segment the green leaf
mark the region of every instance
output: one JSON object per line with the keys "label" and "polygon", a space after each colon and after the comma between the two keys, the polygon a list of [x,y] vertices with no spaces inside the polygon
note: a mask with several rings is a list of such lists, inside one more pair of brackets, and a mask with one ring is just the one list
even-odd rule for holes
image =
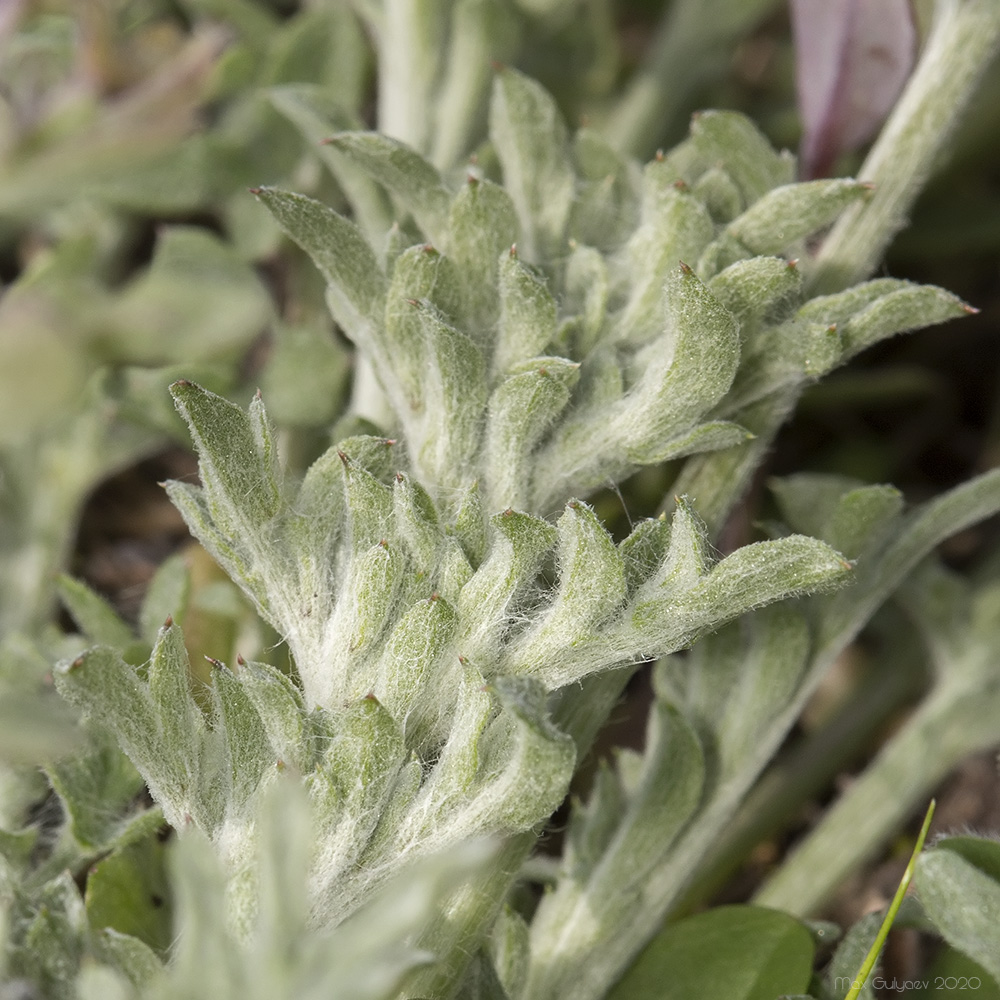
{"label": "green leaf", "polygon": [[795,264],[777,257],[763,256],[737,262],[712,277],[707,286],[709,291],[739,321],[741,341],[744,345],[753,338],[763,324],[782,320],[795,306],[801,294],[802,282],[801,272]]}
{"label": "green leaf", "polygon": [[663,337],[649,345],[639,358],[643,369],[638,381],[625,398],[614,425],[616,435],[634,461],[641,462],[644,450],[657,447],[693,423],[724,396],[736,372],[739,356],[738,325],[730,313],[712,296],[688,267],[672,271],[663,295],[667,329]]}
{"label": "green leaf", "polygon": [[[623,605],[626,594],[625,572],[621,558],[611,538],[590,507],[578,501],[570,501],[556,526],[559,533],[556,555],[559,577],[558,584],[548,606],[540,610],[537,623],[527,630],[507,654],[504,672],[535,675],[551,688],[559,687],[581,676],[581,668],[587,660],[587,647],[607,620]],[[600,662],[599,657],[596,665],[592,660],[589,665],[593,670]]]}
{"label": "green leaf", "polygon": [[661,699],[657,699],[649,713],[644,751],[636,774],[628,782],[628,799],[600,870],[600,878],[587,889],[599,899],[616,893],[625,905],[631,906],[632,891],[637,891],[667,855],[673,841],[693,814],[701,799],[706,778],[706,765],[702,748],[696,735],[679,711]]}
{"label": "green leaf", "polygon": [[428,577],[435,569],[436,557],[444,536],[435,505],[426,490],[410,476],[400,472],[395,475],[393,486],[393,499],[396,527],[419,571]]}
{"label": "green leaf", "polygon": [[947,838],[920,857],[917,864],[916,883],[925,912],[948,943],[983,966],[996,981],[1000,982],[1000,959],[997,948],[997,928],[1000,923],[1000,844],[973,837]]}
{"label": "green leaf", "polygon": [[619,336],[633,343],[644,343],[662,332],[664,323],[664,290],[666,285],[667,309],[671,309],[670,296],[679,294],[676,276],[678,263],[697,261],[714,234],[714,226],[704,206],[687,192],[671,186],[659,198],[654,218],[635,230],[625,249],[624,274],[630,285],[628,301],[618,321]]}
{"label": "green leaf", "polygon": [[285,232],[309,254],[329,284],[328,303],[335,319],[347,335],[379,361],[387,362],[388,356],[380,334],[384,310],[387,282],[379,267],[374,253],[356,226],[326,206],[312,199],[273,188],[261,188],[255,192]]}
{"label": "green leaf", "polygon": [[490,108],[490,136],[502,166],[505,186],[515,205],[521,228],[520,252],[530,263],[539,263],[561,253],[565,242],[567,225],[575,194],[575,177],[568,149],[567,129],[551,96],[538,84],[513,70],[506,69],[496,75]]}
{"label": "green leaf", "polygon": [[124,650],[135,642],[133,632],[122,620],[108,602],[83,583],[65,575],[59,577],[59,596],[86,638],[93,644],[103,644]]}
{"label": "green leaf", "polygon": [[349,372],[349,357],[335,339],[327,321],[295,324],[274,323],[271,354],[260,377],[261,393],[268,401],[268,409],[273,420],[281,427],[315,427],[330,424],[342,410]]}
{"label": "green leaf", "polygon": [[423,384],[425,369],[428,362],[428,349],[418,308],[420,304],[438,310],[446,323],[455,324],[461,307],[461,283],[451,260],[428,244],[409,247],[400,254],[394,263],[389,294],[386,302],[385,329],[393,374],[405,392],[408,409],[399,415],[405,420],[409,411],[419,414],[424,409]]}
{"label": "green leaf", "polygon": [[[774,718],[788,706],[799,691],[808,663],[810,636],[806,621],[798,610],[786,604],[776,604],[734,623],[702,640],[693,647],[683,671],[683,704],[686,715],[698,726],[699,732],[709,732],[718,758],[716,763],[720,779],[729,774],[739,773],[771,731]],[[671,661],[665,661],[654,676],[657,680],[672,669]]]}
{"label": "green leaf", "polygon": [[185,557],[181,553],[169,557],[161,563],[149,584],[139,615],[139,634],[151,646],[155,643],[159,629],[168,616],[182,624],[191,586],[190,574]]}
{"label": "green leaf", "polygon": [[727,227],[726,234],[737,239],[754,254],[778,254],[831,223],[847,206],[867,196],[872,186],[854,180],[838,179],[794,183],[775,188],[762,196]]}
{"label": "green leaf", "polygon": [[351,206],[360,228],[372,246],[385,237],[393,222],[392,206],[385,191],[355,160],[323,140],[335,133],[360,127],[360,122],[345,111],[328,89],[320,85],[290,84],[273,88],[269,94],[273,106],[298,128],[307,142],[316,150],[339,184]]}
{"label": "green leaf", "polygon": [[882,340],[899,333],[928,326],[968,314],[971,309],[954,295],[933,286],[923,286],[894,279],[878,279],[837,294],[814,298],[799,310],[798,317],[815,322],[837,325],[844,347],[844,360]]}
{"label": "green leaf", "polygon": [[412,214],[423,231],[434,245],[443,245],[447,239],[447,220],[451,197],[438,171],[418,153],[404,143],[383,134],[371,132],[344,132],[327,139],[326,143],[351,159],[393,194],[406,211]]}
{"label": "green leaf", "polygon": [[411,442],[415,461],[429,483],[452,489],[466,485],[476,469],[487,391],[485,364],[481,352],[467,336],[448,324],[433,307],[420,302],[412,306],[425,351],[425,362],[422,417]]}
{"label": "green leaf", "polygon": [[560,868],[567,878],[583,886],[598,866],[614,836],[626,807],[626,795],[618,775],[606,759],[601,759],[599,763],[585,804],[574,795],[566,842]]}
{"label": "green leaf", "polygon": [[191,819],[211,831],[221,814],[221,805],[211,788],[211,781],[203,783],[203,770],[210,778],[213,762],[206,758],[204,721],[188,690],[188,662],[179,628],[171,623],[161,629],[148,669],[149,684],[143,683],[137,670],[124,662],[115,650],[97,646],[72,661],[59,663],[55,677],[57,689],[65,698],[115,734],[119,744],[145,780],[155,801],[160,805],[170,825],[182,826]]}
{"label": "green leaf", "polygon": [[692,119],[691,140],[703,163],[712,167],[722,162],[740,192],[746,205],[751,205],[771,189],[793,181],[794,159],[789,155],[776,153],[766,138],[748,118],[735,112],[709,111],[698,114]]}
{"label": "green leaf", "polygon": [[[827,987],[836,997],[845,996],[853,986],[856,976],[879,933],[883,918],[882,912],[874,912],[866,915],[849,928],[843,939],[838,946],[824,976]],[[875,1000],[876,995],[873,984],[873,977],[869,977],[861,991],[859,1000]]]}
{"label": "green leaf", "polygon": [[911,1000],[961,1000],[968,995],[970,989],[975,987],[977,1000],[1000,1000],[1000,985],[982,966],[955,949],[945,946],[940,948],[914,988],[908,990]]}
{"label": "green leaf", "polygon": [[458,657],[452,643],[458,628],[458,617],[448,603],[435,594],[427,600],[416,603],[403,614],[387,639],[379,668],[375,691],[391,715],[400,720],[408,747],[424,748],[433,736],[439,741],[447,732],[441,732],[445,705],[449,702]]}
{"label": "green leaf", "polygon": [[491,518],[492,534],[490,549],[485,559],[461,593],[458,615],[464,626],[459,643],[459,651],[474,663],[490,664],[498,657],[501,636],[517,610],[517,600],[531,584],[545,556],[556,542],[557,530],[541,519],[524,513],[508,510]]}
{"label": "green leaf", "polygon": [[555,301],[544,278],[539,273],[522,262],[512,247],[510,252],[501,255],[499,266],[500,319],[493,359],[493,371],[506,372],[514,365],[542,354],[555,337],[557,309]]}
{"label": "green leaf", "polygon": [[189,426],[199,455],[199,468],[213,522],[224,532],[236,538],[252,536],[277,514],[280,504],[275,449],[259,396],[254,399],[248,413],[226,400],[193,383],[182,380],[170,387],[176,404]]}
{"label": "green leaf", "polygon": [[131,839],[137,826],[154,827],[163,821],[158,810],[146,817],[147,808],[142,799],[145,785],[142,778],[106,730],[91,727],[87,733],[87,743],[72,754],[47,767],[49,778],[69,817],[73,837],[84,848],[97,851],[109,850],[123,839]]}
{"label": "green leaf", "polygon": [[779,912],[751,906],[721,906],[668,926],[651,942],[609,995],[609,1000],[690,1000],[772,1000],[780,994],[805,994],[811,978],[814,947],[807,928],[797,920]]}
{"label": "green leaf", "polygon": [[633,164],[622,158],[610,144],[597,133],[587,127],[577,131],[573,144],[574,157],[581,180],[573,207],[570,229],[574,239],[596,247],[605,252],[613,252],[625,241],[638,222],[640,209],[637,179],[638,173]]}
{"label": "green leaf", "polygon": [[519,229],[515,207],[508,193],[501,187],[489,181],[469,177],[451,204],[448,226],[449,233],[443,248],[452,259],[462,277],[461,290],[464,297],[463,311],[468,320],[468,331],[484,348],[499,314],[499,263],[502,255],[517,241]]}
{"label": "green leaf", "polygon": [[252,662],[241,662],[239,674],[243,689],[255,709],[279,764],[289,765],[304,775],[310,771],[313,763],[313,749],[307,742],[305,717],[306,711],[302,695],[289,677],[268,664]]}
{"label": "green leaf", "polygon": [[77,888],[69,871],[65,871],[56,878],[45,883],[29,895],[16,886],[11,896],[8,939],[5,943],[5,978],[8,982],[22,978],[30,981],[41,995],[52,1000],[75,1000],[76,996],[73,981],[83,955],[86,929],[85,911]]}
{"label": "green leaf", "polygon": [[658,445],[643,449],[635,449],[630,452],[630,457],[644,464],[654,464],[691,455],[738,447],[752,440],[755,436],[739,424],[726,421],[711,421],[697,425],[676,437],[667,440]]}
{"label": "green leaf", "polygon": [[494,680],[493,686],[504,712],[489,726],[480,744],[482,780],[476,796],[482,800],[474,805],[475,812],[483,813],[486,824],[483,832],[521,832],[549,817],[565,797],[576,761],[576,748],[572,738],[558,730],[548,718],[545,689],[533,679],[501,677]]}
{"label": "green leaf", "polygon": [[493,928],[487,947],[500,982],[509,997],[520,997],[523,993],[530,957],[529,928],[523,917],[509,905],[504,905]]}
{"label": "green leaf", "polygon": [[575,356],[585,357],[597,343],[605,321],[609,297],[609,281],[607,268],[603,256],[592,247],[575,244],[570,249],[564,281],[564,309],[571,314],[578,313],[581,321],[580,341],[577,346]]}
{"label": "green leaf", "polygon": [[[309,782],[316,808],[318,829],[339,827],[338,836],[320,847],[331,863],[351,865],[360,857],[381,816],[405,760],[405,750],[399,726],[373,694],[354,702],[338,715],[329,743],[323,749],[323,756]],[[342,907],[345,901],[330,900],[334,907]]]}
{"label": "green leaf", "polygon": [[692,596],[692,605],[727,607],[727,616],[736,616],[754,608],[788,596],[838,586],[853,569],[838,552],[822,542],[803,536],[793,535],[782,539],[751,544],[737,550],[718,564]]}
{"label": "green leaf", "polygon": [[[112,928],[106,928],[91,935],[94,949],[100,959],[118,969],[135,988],[151,990],[157,988],[157,982],[164,973],[164,966],[153,950],[139,939],[127,934],[122,934]],[[106,992],[102,990],[97,995],[106,996]]]}
{"label": "green leaf", "polygon": [[215,664],[213,675],[213,700],[217,724],[225,743],[228,761],[228,806],[233,815],[252,806],[254,796],[261,781],[276,764],[276,757],[258,713],[240,681],[223,664]]}
{"label": "green leaf", "polygon": [[485,446],[486,499],[491,508],[526,505],[532,490],[532,470],[539,464],[533,461],[533,451],[569,403],[572,389],[579,376],[579,365],[565,359],[541,357],[518,366],[521,370],[511,374],[496,387],[489,400]]}
{"label": "green leaf", "polygon": [[164,865],[164,844],[154,837],[120,848],[96,864],[88,873],[85,901],[89,924],[95,930],[109,928],[138,939],[160,955],[166,955],[173,939],[171,892]]}
{"label": "green leaf", "polygon": [[848,478],[805,473],[772,481],[771,486],[785,519],[794,530],[818,537],[828,542],[851,559],[859,558],[867,549],[880,543],[902,512],[903,498],[899,491],[890,486],[866,486]]}

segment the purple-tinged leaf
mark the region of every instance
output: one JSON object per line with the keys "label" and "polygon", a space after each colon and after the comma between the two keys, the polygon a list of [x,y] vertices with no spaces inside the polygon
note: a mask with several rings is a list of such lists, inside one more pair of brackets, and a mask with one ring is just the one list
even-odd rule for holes
{"label": "purple-tinged leaf", "polygon": [[917,36],[911,0],[790,0],[797,64],[798,101],[803,124],[803,135],[800,153],[800,173],[804,179],[827,176],[839,155],[857,148],[874,135],[891,110],[915,62]]}

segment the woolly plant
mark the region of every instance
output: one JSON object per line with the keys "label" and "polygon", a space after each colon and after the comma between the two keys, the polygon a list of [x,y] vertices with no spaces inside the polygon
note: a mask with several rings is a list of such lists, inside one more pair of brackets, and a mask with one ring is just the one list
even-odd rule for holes
{"label": "woolly plant", "polygon": [[[321,154],[351,205],[351,217],[306,196],[264,186],[253,194],[322,273],[331,316],[357,349],[353,402],[330,447],[300,476],[282,449],[260,392],[246,410],[188,379],[171,386],[198,453],[201,482],[166,486],[190,528],[289,650],[287,671],[255,654],[214,662],[209,688],[194,687],[179,616],[162,618],[187,586],[175,564],[160,571],[134,632],[87,588],[64,580],[63,598],[87,640],[55,668],[57,691],[83,714],[83,749],[46,767],[70,823],[40,868],[32,829],[3,833],[8,969],[58,996],[280,996],[583,998],[641,996],[668,973],[676,995],[829,995],[875,930],[863,922],[846,937],[822,979],[812,976],[816,936],[792,916],[756,908],[724,909],[674,923],[637,959],[660,925],[686,904],[738,809],[832,661],[942,538],[1000,509],[1000,476],[991,472],[909,512],[894,488],[807,475],[774,484],[781,517],[764,540],[719,553],[718,534],[804,387],[880,340],[970,311],[949,292],[900,280],[841,281],[817,244],[830,225],[876,204],[881,191],[849,179],[795,182],[795,158],[775,151],[748,118],[722,111],[699,114],[682,144],[640,166],[587,128],[570,135],[550,95],[512,68],[494,77],[486,143],[465,169],[451,170],[458,137],[431,159],[386,133],[342,131],[315,90],[277,88],[273,106],[309,138],[331,126]],[[631,676],[651,660],[654,694],[643,753],[625,751],[597,770],[587,802],[573,800],[563,856],[553,867],[529,856]],[[953,946],[987,963],[982,919],[969,923],[948,886],[992,906],[992,855],[977,842],[932,851],[921,875],[932,897],[928,911]],[[587,499],[642,469],[666,464],[674,479],[667,509],[614,538]],[[696,968],[719,953],[754,974],[757,991],[713,993]],[[541,867],[549,889],[531,905],[515,905],[519,883]],[[20,668],[39,676],[37,654],[20,649],[3,661],[5,685]],[[68,862],[97,861],[81,907]],[[178,835],[168,860],[153,833],[165,821]],[[967,658],[984,684],[980,648]],[[830,245],[843,254],[843,221]]]}
{"label": "woolly plant", "polygon": [[[592,132],[569,137],[550,98],[527,78],[507,69],[496,78],[489,117],[497,178],[477,166],[458,179],[442,175],[408,146],[373,132],[335,134],[329,145],[389,192],[401,221],[379,246],[372,246],[353,222],[314,200],[270,188],[255,192],[283,229],[311,255],[326,279],[332,315],[375,372],[387,426],[339,440],[297,483],[284,475],[262,397],[245,411],[189,381],[172,388],[200,455],[201,485],[168,484],[190,528],[289,645],[295,677],[256,661],[217,666],[207,717],[192,698],[180,628],[168,620],[140,674],[113,649],[94,647],[59,669],[59,691],[115,734],[172,827],[199,830],[210,840],[228,878],[229,921],[249,934],[263,904],[255,858],[261,799],[282,771],[295,773],[309,791],[314,841],[307,886],[311,920],[319,927],[336,927],[408,865],[483,837],[503,839],[500,852],[417,937],[437,961],[408,987],[418,995],[450,992],[494,919],[517,864],[567,791],[573,771],[633,670],[773,601],[848,583],[853,560],[874,544],[910,544],[912,562],[943,530],[903,533],[894,491],[822,489],[833,546],[803,534],[786,534],[717,556],[699,516],[700,484],[733,497],[761,454],[753,430],[788,408],[803,385],[885,336],[964,313],[965,305],[941,290],[883,278],[822,298],[805,292],[807,241],[870,188],[847,179],[794,184],[792,157],[774,152],[748,119],[727,112],[700,115],[686,143],[642,167],[620,158]],[[662,880],[668,848],[706,807],[716,828],[767,757],[750,749],[764,738],[772,748],[812,680],[810,616],[788,609],[747,618],[752,669],[735,673],[739,646],[694,670],[681,696],[664,673],[644,758],[622,758],[575,821],[561,886],[535,917],[541,940],[512,996],[602,995],[644,938],[606,942],[607,923],[647,880]],[[640,522],[616,544],[584,498],[646,465],[684,459],[672,512]],[[957,499],[967,519],[1000,500],[992,477]],[[603,900],[593,934],[573,922],[579,893]],[[675,873],[646,916],[647,933],[685,881]],[[583,951],[601,945],[603,960],[576,965]],[[567,905],[571,923],[550,916]]]}

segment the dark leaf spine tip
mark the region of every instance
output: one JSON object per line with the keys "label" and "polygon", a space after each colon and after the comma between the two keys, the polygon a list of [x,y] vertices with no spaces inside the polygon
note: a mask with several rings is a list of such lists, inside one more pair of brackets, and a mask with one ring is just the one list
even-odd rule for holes
{"label": "dark leaf spine tip", "polygon": [[425,254],[437,256],[438,252],[434,246],[430,243],[426,243],[421,246],[421,249]]}
{"label": "dark leaf spine tip", "polygon": [[70,667],[71,670],[75,670],[81,668],[84,664],[84,656],[79,656],[73,660]]}
{"label": "dark leaf spine tip", "polygon": [[441,599],[438,591],[433,591],[429,599],[430,603],[434,603]]}
{"label": "dark leaf spine tip", "polygon": [[832,334],[836,333],[838,328],[838,323],[832,323],[826,328],[826,332]]}
{"label": "dark leaf spine tip", "polygon": [[387,550],[389,548],[387,539],[383,538],[378,543],[380,547]]}
{"label": "dark leaf spine tip", "polygon": [[458,658],[459,663],[465,665],[468,663],[468,658],[463,655],[459,655]]}
{"label": "dark leaf spine tip", "polygon": [[350,460],[348,455],[343,451],[338,449],[337,454],[345,468],[349,465]]}
{"label": "dark leaf spine tip", "polygon": [[688,188],[688,183],[681,178],[679,178],[673,183],[673,187],[679,191],[686,191]]}
{"label": "dark leaf spine tip", "polygon": [[970,315],[978,315],[981,311],[980,309],[967,303],[963,303],[961,307],[964,312]]}
{"label": "dark leaf spine tip", "polygon": [[693,275],[693,269],[687,264],[683,261],[679,262],[681,271],[685,276],[689,276]]}
{"label": "dark leaf spine tip", "polygon": [[395,473],[395,481],[402,484],[405,480],[405,476],[400,472]]}
{"label": "dark leaf spine tip", "polygon": [[171,388],[185,388],[189,387],[193,384],[190,380],[182,378],[175,381],[171,386]]}
{"label": "dark leaf spine tip", "polygon": [[383,438],[383,444],[388,447],[393,446],[398,443],[398,439]]}
{"label": "dark leaf spine tip", "polygon": [[218,669],[224,669],[224,664],[219,660],[205,654],[205,660],[209,662],[214,667]]}
{"label": "dark leaf spine tip", "polygon": [[877,185],[873,182],[868,181],[859,182],[859,187],[866,191],[870,193],[876,191]]}
{"label": "dark leaf spine tip", "polygon": [[517,244],[515,243],[511,245],[509,252],[509,256],[514,259],[516,259],[518,255],[517,248]]}
{"label": "dark leaf spine tip", "polygon": [[256,390],[255,395],[255,399],[260,400],[262,399],[262,393],[260,388],[258,387]]}
{"label": "dark leaf spine tip", "polygon": [[544,367],[540,367],[538,370],[538,374],[542,376],[548,376],[548,370]]}
{"label": "dark leaf spine tip", "polygon": [[851,561],[840,559],[840,564],[844,570],[853,570],[855,564]]}
{"label": "dark leaf spine tip", "polygon": [[172,627],[174,622],[173,621],[172,615],[168,615],[164,622],[163,628],[168,629]]}
{"label": "dark leaf spine tip", "polygon": [[369,690],[362,700],[372,702],[377,702],[378,700],[373,690]]}
{"label": "dark leaf spine tip", "polygon": [[665,158],[664,150],[658,149],[655,154],[654,158],[656,162],[663,162]]}
{"label": "dark leaf spine tip", "polygon": [[283,772],[286,768],[285,762],[280,758],[275,761],[275,767],[278,772]]}
{"label": "dark leaf spine tip", "polygon": [[512,508],[509,507],[503,511],[501,516],[508,518],[513,516],[514,512]]}
{"label": "dark leaf spine tip", "polygon": [[263,188],[259,187],[252,187],[247,190],[254,196],[259,196],[263,192]]}
{"label": "dark leaf spine tip", "polygon": [[478,178],[472,173],[468,173],[466,179],[467,184],[471,187],[476,187],[480,182]]}
{"label": "dark leaf spine tip", "polygon": [[237,654],[237,664],[242,667],[246,665],[246,661],[242,654]]}
{"label": "dark leaf spine tip", "polygon": [[788,270],[797,270],[799,262],[798,258],[788,260],[787,264]]}
{"label": "dark leaf spine tip", "polygon": [[404,300],[408,305],[415,308],[420,306],[420,300],[413,298],[408,298]]}

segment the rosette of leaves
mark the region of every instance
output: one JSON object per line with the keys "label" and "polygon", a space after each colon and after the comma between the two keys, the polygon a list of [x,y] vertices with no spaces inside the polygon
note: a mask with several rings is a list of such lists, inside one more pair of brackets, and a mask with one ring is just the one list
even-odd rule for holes
{"label": "rosette of leaves", "polygon": [[[643,521],[618,545],[580,497],[645,465],[707,454],[723,455],[730,495],[760,457],[753,426],[770,427],[804,384],[885,335],[963,313],[963,304],[945,292],[884,278],[829,297],[807,299],[795,255],[846,206],[867,196],[867,187],[847,180],[792,184],[792,160],[774,152],[745,118],[723,113],[702,115],[681,147],[639,169],[585,131],[570,139],[549,96],[525,78],[508,70],[496,77],[490,120],[496,178],[488,155],[456,184],[400,142],[375,134],[345,133],[330,140],[339,157],[385,191],[399,222],[374,246],[352,221],[316,201],[270,188],[256,191],[282,227],[311,254],[327,280],[330,311],[372,368],[388,404],[391,426],[346,438],[316,461],[300,483],[285,477],[261,397],[244,410],[189,381],[172,388],[200,455],[202,486],[172,483],[169,492],[197,536],[289,644],[298,678],[254,662],[218,667],[207,714],[193,700],[180,628],[167,622],[145,667],[138,671],[110,647],[95,647],[60,668],[59,690],[116,734],[171,824],[208,835],[229,873],[230,918],[239,929],[252,927],[262,891],[253,862],[260,797],[281,769],[301,775],[314,802],[314,845],[308,894],[315,923],[334,926],[406,863],[488,834],[511,838],[501,861],[424,929],[419,941],[443,960],[425,992],[449,992],[492,919],[532,834],[564,797],[578,755],[634,665],[674,651],[755,607],[843,582],[852,566],[834,547],[799,534],[752,544],[716,560],[694,498],[678,498],[673,515]],[[665,745],[696,738],[684,726],[671,736],[671,710],[662,706]],[[806,626],[795,624],[797,657],[806,655]],[[590,706],[594,680],[608,682]]]}

